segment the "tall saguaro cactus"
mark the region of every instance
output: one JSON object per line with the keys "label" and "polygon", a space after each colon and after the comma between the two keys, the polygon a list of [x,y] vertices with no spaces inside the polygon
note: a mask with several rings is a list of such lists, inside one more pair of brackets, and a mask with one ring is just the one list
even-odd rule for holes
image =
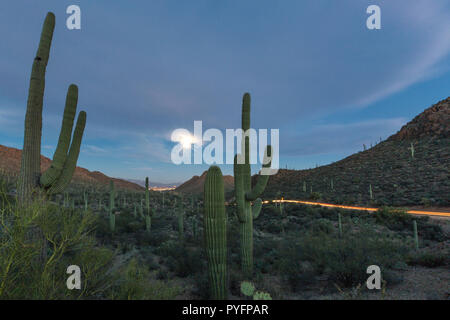
{"label": "tall saguaro cactus", "polygon": [[146,229],[149,233],[151,229],[151,223],[152,213],[153,213],[150,207],[149,188],[149,179],[150,178],[146,177],[145,184],[145,189],[146,187],[145,194],[145,217]]}
{"label": "tall saguaro cactus", "polygon": [[110,180],[110,189],[109,209],[110,229],[113,233],[115,230],[115,215],[114,211],[115,207],[115,200],[116,194],[113,180]]}
{"label": "tall saguaro cactus", "polygon": [[226,284],[227,274],[227,260],[226,256],[227,252],[226,236],[227,226],[227,219],[225,210],[224,191],[224,186],[222,173],[219,167],[215,166],[211,166],[207,173],[204,185],[204,213],[205,241],[208,264],[208,273],[210,286],[211,298],[219,300],[223,300],[227,298],[227,288]]}
{"label": "tall saguaro cactus", "polygon": [[[253,272],[253,219],[258,218],[261,208],[261,199],[259,197],[264,190],[268,181],[269,175],[259,175],[256,185],[252,189],[251,182],[250,151],[250,145],[249,134],[245,134],[250,128],[250,93],[245,93],[243,97],[242,112],[242,124],[243,136],[241,150],[245,155],[239,154],[234,157],[234,171],[235,189],[238,217],[240,225],[240,234],[241,258],[242,270],[247,276],[251,277]],[[270,168],[271,146],[266,147],[263,168]],[[256,202],[252,209],[252,201]]]}
{"label": "tall saguaro cactus", "polygon": [[78,117],[74,133],[72,138],[72,131],[78,99],[78,89],[76,85],[70,85],[67,93],[66,102],[58,143],[51,166],[41,176],[40,163],[43,101],[45,85],[45,76],[55,24],[55,15],[49,11],[45,19],[37,52],[32,68],[25,120],[24,139],[18,189],[18,195],[21,202],[29,201],[34,190],[41,187],[49,193],[58,193],[63,191],[67,186],[72,178],[76,166],[86,121],[86,113],[82,110]]}

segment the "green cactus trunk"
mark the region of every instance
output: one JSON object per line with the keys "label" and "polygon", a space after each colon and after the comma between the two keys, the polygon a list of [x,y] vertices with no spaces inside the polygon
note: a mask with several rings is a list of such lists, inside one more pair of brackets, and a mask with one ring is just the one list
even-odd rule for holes
{"label": "green cactus trunk", "polygon": [[88,196],[86,192],[86,190],[83,195],[84,201],[84,207],[86,212],[88,209],[88,205],[89,207],[88,202]]}
{"label": "green cactus trunk", "polygon": [[145,184],[146,189],[145,192],[145,216],[146,228],[147,232],[150,232],[151,228],[151,224],[152,212],[150,207],[149,188],[149,179],[150,178],[146,177]]}
{"label": "green cactus trunk", "polygon": [[341,215],[339,212],[338,215],[338,225],[339,231],[339,235],[341,238],[343,234],[342,225]]}
{"label": "green cactus trunk", "polygon": [[53,13],[48,13],[45,20],[42,31],[39,46],[32,68],[26,114],[25,119],[24,142],[22,154],[21,165],[18,188],[18,193],[19,201],[24,202],[30,201],[32,193],[39,185],[39,181],[41,173],[40,162],[41,141],[42,129],[42,118],[43,100],[45,84],[45,74],[48,61],[55,23],[55,17]]}
{"label": "green cactus trunk", "polygon": [[[236,155],[234,159],[234,169],[235,189],[237,208],[237,214],[240,225],[240,238],[241,260],[242,270],[247,277],[252,277],[253,271],[253,219],[258,217],[261,209],[261,205],[252,207],[252,201],[257,200],[258,204],[262,200],[258,198],[264,190],[270,175],[259,175],[256,185],[252,188],[251,183],[250,156],[250,145],[249,136],[244,134],[242,139],[241,154]],[[250,128],[250,96],[247,92],[243,97],[242,112],[242,129],[245,134]],[[271,157],[271,147],[267,146],[265,154],[263,168],[270,168],[271,163],[269,160]]]}
{"label": "green cactus trunk", "polygon": [[414,219],[413,221],[413,227],[414,239],[415,249],[418,250],[419,248],[419,241],[418,236],[417,223]]}
{"label": "green cactus trunk", "polygon": [[210,294],[212,299],[221,300],[227,299],[227,244],[226,240],[227,226],[227,220],[225,208],[223,176],[220,169],[216,166],[210,167],[206,176],[204,187],[204,225],[206,253],[208,262],[208,272],[210,288]]}
{"label": "green cactus trunk", "polygon": [[55,23],[55,15],[49,11],[44,22],[38,49],[32,68],[24,130],[24,143],[22,152],[21,167],[18,182],[18,199],[22,204],[31,201],[34,192],[45,190],[48,194],[61,193],[71,181],[79,154],[81,143],[86,121],[86,112],[80,111],[71,144],[71,137],[78,97],[78,88],[74,85],[70,85],[68,90],[61,129],[57,146],[50,166],[41,176],[40,163],[43,101],[46,69],[48,62]]}
{"label": "green cactus trunk", "polygon": [[192,228],[193,238],[196,239],[197,239],[198,231],[198,222],[196,218],[193,218],[192,221]]}
{"label": "green cactus trunk", "polygon": [[178,213],[177,217],[178,223],[178,227],[179,237],[181,240],[184,236],[184,212],[182,211]]}
{"label": "green cactus trunk", "polygon": [[110,228],[111,232],[114,232],[115,230],[115,215],[114,213],[110,213],[109,218]]}
{"label": "green cactus trunk", "polygon": [[116,197],[115,191],[114,184],[113,180],[110,180],[110,198],[109,209],[110,227],[111,231],[114,232],[115,230],[115,216],[114,212],[115,204],[115,195]]}
{"label": "green cactus trunk", "polygon": [[146,231],[149,232],[151,231],[151,217],[148,215],[145,216]]}

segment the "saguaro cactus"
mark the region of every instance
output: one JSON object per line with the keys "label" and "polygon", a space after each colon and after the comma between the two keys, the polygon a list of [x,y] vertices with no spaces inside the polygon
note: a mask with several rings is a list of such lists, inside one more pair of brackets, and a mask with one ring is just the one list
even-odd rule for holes
{"label": "saguaro cactus", "polygon": [[413,227],[414,239],[415,249],[418,250],[419,248],[419,242],[418,235],[417,224],[416,220],[413,220]]}
{"label": "saguaro cactus", "polygon": [[342,214],[338,213],[338,222],[339,236],[342,237],[343,233],[342,226],[342,222],[341,215]]}
{"label": "saguaro cactus", "polygon": [[[252,188],[251,183],[250,152],[250,145],[249,134],[245,134],[250,128],[250,94],[245,93],[243,97],[242,112],[242,124],[243,136],[241,149],[244,155],[240,154],[236,155],[234,159],[234,171],[235,189],[238,217],[240,224],[240,232],[241,258],[242,270],[247,276],[251,277],[253,272],[253,219],[258,218],[261,208],[259,197],[264,190],[268,181],[269,175],[259,175],[256,185]],[[271,146],[267,146],[265,153],[263,168],[270,168]],[[252,208],[252,201],[256,201],[256,205]]]}
{"label": "saguaro cactus", "polygon": [[206,252],[208,263],[208,270],[211,298],[215,299],[222,300],[227,298],[227,288],[226,284],[227,274],[227,246],[226,241],[227,219],[225,210],[224,191],[223,177],[220,168],[216,166],[211,166],[207,173],[204,185],[204,227]]}
{"label": "saguaro cactus", "polygon": [[115,205],[115,196],[116,196],[115,192],[114,183],[112,179],[110,182],[110,194],[109,213],[110,225],[110,229],[113,233],[115,230],[115,215],[114,211]]}
{"label": "saguaro cactus", "polygon": [[42,31],[39,46],[32,67],[25,120],[24,135],[24,141],[18,187],[18,197],[21,202],[29,201],[34,190],[42,188],[49,193],[58,193],[63,191],[71,181],[79,154],[81,142],[86,122],[86,112],[80,111],[73,136],[71,138],[78,97],[78,89],[76,85],[70,85],[68,90],[61,129],[57,146],[51,166],[41,176],[40,164],[43,100],[45,84],[45,76],[55,24],[55,17],[53,13],[49,12],[46,17]]}
{"label": "saguaro cactus", "polygon": [[145,217],[146,229],[149,233],[151,229],[151,225],[152,211],[150,207],[149,188],[149,179],[150,178],[146,177],[145,184],[145,189],[146,187],[145,194]]}

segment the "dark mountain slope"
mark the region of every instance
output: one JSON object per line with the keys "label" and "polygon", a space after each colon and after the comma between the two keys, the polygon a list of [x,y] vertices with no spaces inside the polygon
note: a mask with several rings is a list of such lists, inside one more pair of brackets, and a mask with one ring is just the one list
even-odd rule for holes
{"label": "dark mountain slope", "polygon": [[[430,205],[449,206],[450,200],[450,97],[424,111],[386,140],[365,151],[357,153],[332,164],[308,170],[280,170],[277,175],[271,177],[263,197],[268,200],[282,194],[287,199],[318,199],[335,203],[352,204],[393,205],[397,206],[408,205]],[[372,188],[372,199],[369,195]],[[414,149],[414,157],[411,150]]]}

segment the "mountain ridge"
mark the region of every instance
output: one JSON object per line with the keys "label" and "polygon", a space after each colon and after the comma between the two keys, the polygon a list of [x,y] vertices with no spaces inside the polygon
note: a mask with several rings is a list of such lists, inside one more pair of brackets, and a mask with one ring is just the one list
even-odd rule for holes
{"label": "mountain ridge", "polygon": [[[90,171],[87,169],[77,166],[74,173],[71,183],[97,183],[103,185],[108,185],[110,180],[114,181],[116,187],[122,189],[126,189],[139,191],[144,190],[144,188],[134,183],[122,179],[110,177],[99,171]],[[13,175],[17,175],[20,171],[21,159],[22,150],[16,148],[0,145],[0,168]],[[41,154],[41,172],[45,171],[51,164],[51,160]]]}
{"label": "mountain ridge", "polygon": [[[263,196],[266,199],[283,196],[290,199],[313,199],[342,204],[379,205],[393,205],[397,206],[410,205],[429,205],[448,206],[450,202],[450,96],[426,109],[406,124],[400,128],[398,132],[367,150],[355,153],[345,158],[333,163],[313,169],[301,170],[292,170],[280,169],[278,173],[270,178]],[[253,177],[254,183],[257,177]]]}

